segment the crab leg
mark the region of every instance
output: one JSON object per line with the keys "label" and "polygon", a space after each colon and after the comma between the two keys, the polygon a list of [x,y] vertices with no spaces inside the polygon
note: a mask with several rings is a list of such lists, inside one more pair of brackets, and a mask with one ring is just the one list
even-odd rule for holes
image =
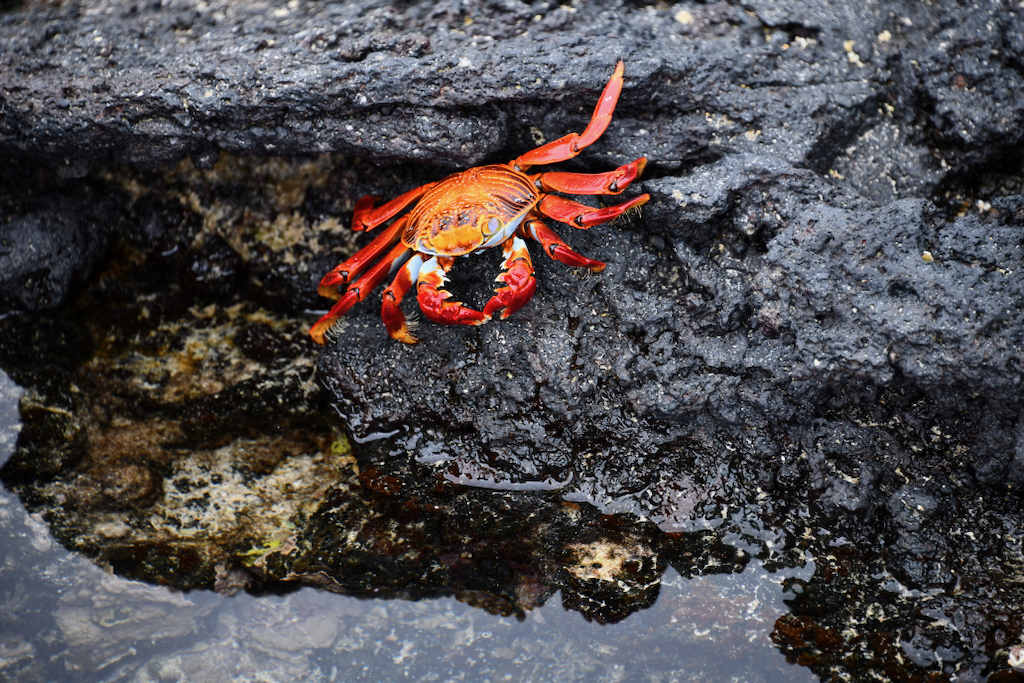
{"label": "crab leg", "polygon": [[538,205],[537,210],[543,215],[578,228],[585,229],[597,224],[605,223],[633,208],[640,206],[647,202],[650,198],[648,194],[643,194],[624,203],[599,209],[554,195],[545,195]]}
{"label": "crab leg", "polygon": [[316,343],[324,345],[324,336],[337,320],[344,315],[358,302],[366,298],[370,292],[385,280],[393,264],[404,258],[410,249],[400,242],[390,250],[387,255],[347,288],[346,292],[333,306],[328,313],[318,320],[310,330],[310,334]]}
{"label": "crab leg", "polygon": [[318,287],[318,293],[322,296],[338,300],[341,296],[339,289],[347,284],[362,272],[370,263],[398,241],[407,221],[407,217],[402,217],[382,232],[367,245],[358,251],[323,277]]}
{"label": "crab leg", "polygon": [[587,174],[564,172],[554,172],[540,173],[530,178],[545,192],[557,191],[580,195],[609,194],[619,194],[634,180],[643,172],[647,159],[643,157],[610,172],[597,174]]}
{"label": "crab leg", "polygon": [[504,242],[503,248],[504,256],[502,271],[495,279],[505,285],[495,289],[496,293],[485,306],[483,313],[486,317],[490,318],[500,311],[500,318],[504,319],[524,306],[533,297],[536,286],[536,280],[532,263],[526,244],[519,236],[513,236]]}
{"label": "crab leg", "polygon": [[418,278],[421,267],[424,261],[422,256],[414,254],[399,270],[393,282],[384,290],[382,308],[382,318],[389,335],[393,338],[404,343],[413,344],[417,342],[417,338],[411,333],[410,324],[400,309],[400,303],[414,281]]}
{"label": "crab leg", "polygon": [[465,306],[460,302],[448,301],[452,294],[442,287],[449,279],[445,276],[454,263],[454,257],[443,257],[433,256],[419,268],[417,299],[421,309],[427,318],[435,322],[445,324],[463,324],[480,325],[489,318],[485,314]]}
{"label": "crab leg", "polygon": [[605,263],[584,256],[575,251],[563,241],[542,221],[535,219],[530,219],[520,228],[521,232],[541,243],[546,253],[552,258],[569,266],[586,268],[593,272],[599,272],[605,269]]}
{"label": "crab leg", "polygon": [[352,223],[352,229],[356,231],[369,231],[393,217],[418,199],[438,183],[434,182],[418,187],[409,191],[375,209],[372,205],[382,197],[369,195],[361,198],[355,204]]}
{"label": "crab leg", "polygon": [[607,129],[623,86],[624,63],[620,59],[611,78],[605,87],[589,123],[582,135],[572,133],[528,152],[511,162],[512,167],[522,170],[534,165],[555,163],[575,157],[582,149],[596,141]]}

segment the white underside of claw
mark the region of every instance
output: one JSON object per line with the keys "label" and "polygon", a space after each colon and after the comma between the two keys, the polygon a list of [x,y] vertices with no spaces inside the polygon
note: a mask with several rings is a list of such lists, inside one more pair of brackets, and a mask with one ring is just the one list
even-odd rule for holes
{"label": "white underside of claw", "polygon": [[431,274],[435,274],[442,285],[450,281],[444,270],[439,264],[437,256],[432,256],[421,264],[418,269],[417,280],[421,282]]}
{"label": "white underside of claw", "polygon": [[421,255],[415,253],[401,266],[406,270],[409,282],[416,283],[424,260]]}
{"label": "white underside of claw", "polygon": [[520,237],[516,236],[506,246],[504,254],[504,259],[501,266],[502,271],[495,279],[496,281],[503,282],[505,281],[504,275],[517,259],[525,259],[528,263],[532,263],[526,243]]}

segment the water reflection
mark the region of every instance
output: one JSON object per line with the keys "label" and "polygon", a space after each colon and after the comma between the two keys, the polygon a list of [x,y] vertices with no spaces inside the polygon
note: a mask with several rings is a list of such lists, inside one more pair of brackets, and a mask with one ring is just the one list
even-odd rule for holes
{"label": "water reflection", "polygon": [[[0,575],[0,672],[7,681],[238,681],[259,679],[268,681],[491,680],[573,681],[578,680],[812,680],[811,672],[788,664],[769,639],[775,621],[786,612],[784,584],[794,579],[808,580],[814,565],[769,572],[756,560],[741,572],[685,578],[671,568],[660,567],[650,578],[659,599],[629,618],[610,619],[606,613],[578,604],[585,592],[550,596],[518,619],[493,614],[486,591],[464,590],[456,597],[418,600],[356,598],[305,587],[286,595],[255,596],[241,592],[232,597],[205,591],[183,592],[119,577],[54,542],[42,517],[29,514],[15,496],[0,489],[0,532],[3,563]],[[17,406],[23,391],[0,370],[0,464],[13,452],[20,425]],[[575,546],[577,570],[569,582],[581,586],[598,578],[584,570],[598,559],[586,556],[600,546],[581,542]]]}
{"label": "water reflection", "polygon": [[[701,680],[795,681],[814,679],[809,670],[787,665],[768,636],[777,618],[785,612],[781,576],[751,566],[743,574],[683,578],[670,569],[663,580],[661,597],[653,607],[611,627],[585,621],[553,600],[519,620],[493,615],[452,598],[416,601],[359,599],[307,588],[288,595],[256,597],[242,593],[232,598],[204,592],[183,593],[116,577],[87,563],[64,558],[61,578],[33,582],[33,600],[43,600],[57,609],[33,622],[36,628],[5,637],[7,655],[1,669],[10,681],[31,681],[42,677],[73,681],[334,681],[425,680],[638,681]],[[1,591],[6,595],[28,577],[7,574]]]}
{"label": "water reflection", "polygon": [[416,602],[355,599],[306,590],[284,597],[255,598],[244,596],[222,603],[207,637],[142,665],[137,680],[156,680],[161,671],[183,671],[188,681],[201,672],[217,672],[214,680],[231,680],[246,672],[265,671],[282,680],[506,680],[557,681],[596,680],[681,680],[699,672],[705,680],[812,680],[808,672],[786,665],[765,635],[784,608],[777,577],[754,571],[740,581],[713,577],[688,581],[670,573],[666,593],[655,608],[627,624],[604,627],[586,622],[553,602],[533,612],[523,621],[498,618],[449,598]]}

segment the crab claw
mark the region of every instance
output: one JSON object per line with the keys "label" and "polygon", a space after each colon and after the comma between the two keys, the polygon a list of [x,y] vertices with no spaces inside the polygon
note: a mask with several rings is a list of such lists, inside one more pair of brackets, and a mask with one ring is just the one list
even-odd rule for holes
{"label": "crab claw", "polygon": [[452,294],[442,287],[448,280],[446,274],[451,268],[454,261],[453,257],[439,257],[433,256],[421,266],[418,281],[417,300],[425,316],[432,321],[443,324],[456,324],[479,325],[488,320],[489,316],[466,306],[460,302],[448,301]]}
{"label": "crab claw", "polygon": [[502,272],[495,279],[505,285],[495,289],[496,294],[489,300],[482,313],[489,318],[498,313],[502,320],[519,310],[533,297],[536,286],[536,280],[530,256],[525,243],[521,238],[514,236],[504,243],[504,260],[502,264]]}

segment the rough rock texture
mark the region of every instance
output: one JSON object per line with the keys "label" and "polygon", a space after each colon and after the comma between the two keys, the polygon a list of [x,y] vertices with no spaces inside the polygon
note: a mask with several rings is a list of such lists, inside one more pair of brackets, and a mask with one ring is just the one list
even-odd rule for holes
{"label": "rough rock texture", "polygon": [[[175,489],[161,478],[233,460],[216,450],[243,437],[275,450],[274,430],[306,434],[318,426],[291,315],[325,305],[314,294],[318,277],[364,242],[345,230],[353,202],[366,193],[389,197],[467,165],[504,160],[584,126],[616,59],[626,61],[626,87],[607,135],[565,167],[594,173],[646,154],[648,175],[630,190],[653,195],[639,218],[560,235],[581,253],[609,263],[603,274],[583,276],[535,252],[538,295],[511,319],[468,329],[420,324],[422,343],[409,349],[386,338],[375,293],[341,322],[319,358],[318,375],[353,442],[357,469],[339,476],[314,515],[298,504],[270,520],[302,526],[249,568],[266,579],[301,580],[356,593],[465,594],[495,613],[518,613],[561,589],[565,603],[598,620],[614,621],[651,602],[667,561],[686,576],[691,546],[742,545],[769,564],[808,560],[818,568],[772,633],[778,647],[823,679],[1009,676],[1021,660],[1020,574],[1024,464],[1024,6],[1011,2],[717,3],[480,3],[95,3],[28,7],[0,16],[0,153],[13,161],[0,171],[3,310],[33,312],[74,298],[74,314],[4,317],[3,367],[30,391],[22,409],[27,433],[3,474],[33,506],[57,506],[70,489],[110,514],[147,515]],[[155,411],[172,426],[148,440],[154,456],[131,462],[132,448],[100,448],[102,428],[119,424],[110,396],[139,413]],[[451,274],[456,296],[479,307],[492,289],[498,254],[460,260]],[[609,600],[582,565],[630,568],[623,603],[610,612],[586,611]],[[62,539],[87,538],[99,526],[85,503],[63,517]],[[125,533],[106,546],[82,546],[102,557],[131,558],[136,538]],[[206,585],[227,555],[200,551],[192,585]],[[88,293],[75,289],[100,265],[108,239],[118,244],[116,259]],[[156,559],[121,569],[166,578],[177,565]],[[303,452],[283,448],[255,469],[263,475]],[[597,514],[632,513],[638,524],[618,530]],[[213,348],[215,372],[204,372],[200,348]],[[186,370],[167,369],[166,358],[189,361]]]}
{"label": "rough rock texture", "polygon": [[0,307],[5,311],[22,309],[32,311],[51,309],[63,304],[73,287],[82,285],[106,256],[110,227],[103,222],[117,212],[117,197],[102,197],[89,186],[74,189],[74,195],[55,192],[27,197],[4,197],[14,205],[7,207],[11,218],[0,227]]}

